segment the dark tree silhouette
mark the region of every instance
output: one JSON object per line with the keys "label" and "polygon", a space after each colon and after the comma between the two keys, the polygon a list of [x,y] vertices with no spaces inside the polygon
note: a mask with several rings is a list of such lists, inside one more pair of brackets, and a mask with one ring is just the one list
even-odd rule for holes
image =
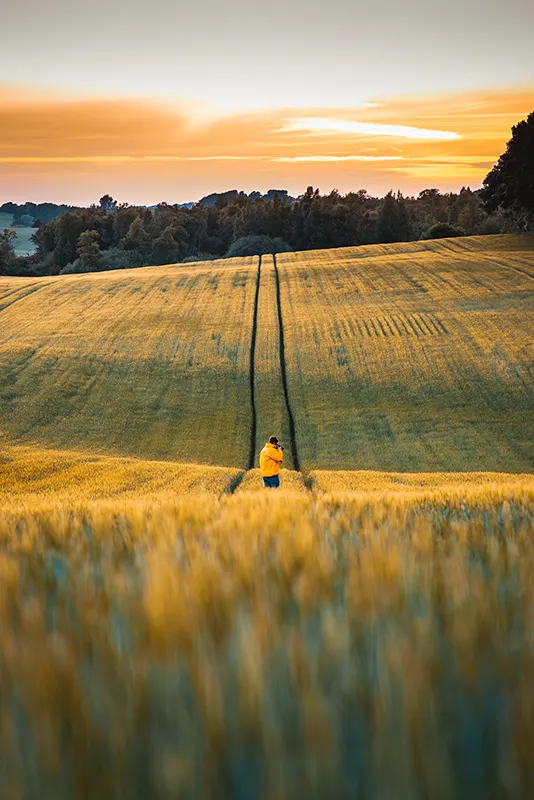
{"label": "dark tree silhouette", "polygon": [[[407,197],[391,192],[384,198],[371,197],[364,189],[343,196],[336,189],[322,196],[318,189],[311,186],[297,199],[280,190],[272,190],[266,195],[233,191],[211,196],[209,204],[172,205],[164,203],[149,208],[118,205],[109,195],[102,198],[100,204],[81,209],[70,208],[51,221],[40,220],[32,237],[37,249],[35,254],[26,258],[3,255],[10,262],[10,274],[49,275],[91,270],[119,269],[203,259],[206,254],[210,257],[242,254],[350,246],[387,242],[410,241],[435,235],[429,232],[436,223],[443,223],[453,228],[437,228],[439,235],[453,235],[459,231],[476,235],[509,231],[511,212],[499,210],[490,216],[484,211],[478,192],[465,188],[459,194],[449,193],[442,194],[436,189],[426,189],[417,197]],[[34,206],[6,204],[4,208],[30,213]],[[91,236],[80,238],[85,232],[91,232]]]}
{"label": "dark tree silhouette", "polygon": [[99,207],[101,210],[110,212],[116,210],[118,205],[116,200],[109,194],[106,194],[100,198],[99,203]]}
{"label": "dark tree silhouette", "polygon": [[14,247],[14,243],[17,238],[16,232],[10,229],[5,229],[0,232],[0,274],[9,274],[9,268],[12,267],[15,261]]}
{"label": "dark tree silhouette", "polygon": [[512,136],[498,162],[484,180],[480,195],[486,211],[491,212],[500,208],[513,210],[524,214],[527,220],[533,221],[534,211],[534,110],[526,120],[520,122],[512,128]]}
{"label": "dark tree silhouette", "polygon": [[401,223],[398,204],[391,191],[384,199],[377,224],[377,230],[379,241],[386,243],[393,243],[402,239]]}

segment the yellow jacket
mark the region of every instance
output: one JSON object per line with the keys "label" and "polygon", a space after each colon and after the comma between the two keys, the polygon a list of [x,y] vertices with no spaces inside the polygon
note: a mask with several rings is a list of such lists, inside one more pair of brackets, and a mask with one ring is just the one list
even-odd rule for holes
{"label": "yellow jacket", "polygon": [[280,465],[283,460],[283,451],[278,449],[272,443],[267,442],[260,454],[260,468],[262,477],[271,477],[280,474]]}

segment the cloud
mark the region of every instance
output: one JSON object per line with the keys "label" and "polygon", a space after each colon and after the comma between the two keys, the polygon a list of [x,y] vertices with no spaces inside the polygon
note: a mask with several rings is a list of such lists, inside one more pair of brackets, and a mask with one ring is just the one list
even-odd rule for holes
{"label": "cloud", "polygon": [[118,158],[155,155],[175,145],[178,137],[186,135],[190,123],[186,116],[170,109],[141,101],[59,100],[31,101],[23,97],[18,104],[12,100],[3,103],[0,97],[0,128],[1,132],[0,157],[4,158],[66,159],[94,157]]}
{"label": "cloud", "polygon": [[333,119],[321,117],[307,118],[298,117],[287,121],[280,131],[303,131],[312,135],[325,132],[344,134],[352,134],[372,136],[384,136],[420,140],[430,140],[447,141],[461,138],[458,133],[449,131],[427,129],[404,125],[388,124],[355,121],[343,119]]}
{"label": "cloud", "polygon": [[364,162],[395,161],[402,160],[402,156],[378,156],[356,155],[337,156],[333,155],[308,155],[304,156],[299,156],[279,157],[271,160],[281,163],[316,162],[329,163],[357,161]]}
{"label": "cloud", "polygon": [[213,161],[246,161],[255,160],[255,156],[227,156],[223,155],[203,156],[174,156],[170,155],[152,156],[99,156],[81,155],[72,157],[66,156],[56,157],[36,156],[4,157],[0,156],[0,163],[21,164],[61,164],[100,163],[113,164],[156,163],[200,162]]}
{"label": "cloud", "polygon": [[91,202],[96,192],[109,191],[131,202],[177,201],[195,199],[205,193],[234,187],[253,189],[281,185],[298,194],[311,182],[325,191],[336,186],[341,192],[362,187],[377,193],[398,187],[407,193],[433,185],[447,190],[469,183],[473,187],[479,185],[510,139],[510,128],[532,110],[532,92],[525,89],[435,96],[379,98],[377,103],[345,109],[281,109],[212,116],[194,114],[191,106],[119,99],[114,101],[33,95],[0,86],[0,202],[18,197],[63,200],[69,202]]}

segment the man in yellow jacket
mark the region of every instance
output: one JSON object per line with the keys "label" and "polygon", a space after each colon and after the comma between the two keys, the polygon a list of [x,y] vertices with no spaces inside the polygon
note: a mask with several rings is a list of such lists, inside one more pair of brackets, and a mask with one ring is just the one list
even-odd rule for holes
{"label": "man in yellow jacket", "polygon": [[264,486],[268,488],[279,488],[280,484],[280,466],[283,460],[283,448],[276,437],[272,436],[261,451],[260,456],[260,470],[263,478]]}

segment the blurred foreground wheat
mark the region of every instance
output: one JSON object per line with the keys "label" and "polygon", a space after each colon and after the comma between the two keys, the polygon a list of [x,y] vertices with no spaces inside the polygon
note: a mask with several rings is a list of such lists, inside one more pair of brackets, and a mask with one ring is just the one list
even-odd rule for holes
{"label": "blurred foreground wheat", "polygon": [[533,488],[507,492],[497,487],[483,495],[405,494],[373,499],[351,494],[245,493],[229,496],[185,497],[167,505],[148,500],[113,500],[81,505],[33,499],[23,507],[6,503],[0,515],[0,782],[3,798],[271,798],[448,798],[533,797],[532,743],[534,734],[534,599]]}

